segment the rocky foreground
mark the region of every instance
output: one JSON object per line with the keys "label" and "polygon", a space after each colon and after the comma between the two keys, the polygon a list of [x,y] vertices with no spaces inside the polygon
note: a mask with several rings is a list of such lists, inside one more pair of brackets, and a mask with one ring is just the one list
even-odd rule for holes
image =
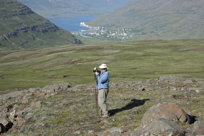
{"label": "rocky foreground", "polygon": [[204,82],[203,80],[177,77],[161,77],[156,79],[152,79],[139,81],[128,81],[115,83],[111,83],[111,86],[108,100],[110,117],[108,118],[100,118],[96,115],[94,92],[94,85],[77,85],[73,86],[68,83],[53,85],[49,85],[42,88],[32,88],[25,90],[8,90],[7,93],[0,95],[0,133],[4,135],[26,136],[49,135],[57,136],[68,135],[80,135],[95,136],[99,135],[106,136],[148,136],[152,135],[173,136],[187,136],[204,135]]}

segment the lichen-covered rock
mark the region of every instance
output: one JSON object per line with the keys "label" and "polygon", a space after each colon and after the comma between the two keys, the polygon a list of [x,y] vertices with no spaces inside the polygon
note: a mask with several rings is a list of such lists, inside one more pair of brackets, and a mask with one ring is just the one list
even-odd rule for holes
{"label": "lichen-covered rock", "polygon": [[0,95],[0,133],[3,133],[10,129],[13,125],[16,127],[21,127],[27,122],[33,121],[32,120],[35,111],[41,108],[42,105],[44,100],[49,97],[56,94],[61,91],[65,91],[71,87],[72,86],[68,83],[62,83],[64,84],[48,85],[41,89],[39,88],[32,88],[27,90],[15,91],[11,91],[5,94]]}
{"label": "lichen-covered rock", "polygon": [[56,92],[57,91],[61,90],[65,90],[71,87],[72,86],[68,83],[64,83],[62,84],[48,85],[43,88],[42,87],[42,91],[48,90]]}
{"label": "lichen-covered rock", "polygon": [[42,91],[46,97],[47,98],[54,95],[59,91],[63,91],[66,90],[72,86],[68,83],[64,83],[62,84],[48,85],[43,88],[42,87]]}
{"label": "lichen-covered rock", "polygon": [[184,109],[177,104],[173,103],[168,103],[166,104],[158,104],[150,108],[144,115],[142,119],[142,125],[145,126],[149,125],[149,123],[150,123],[156,119],[162,118],[172,121],[179,121],[184,123],[185,122],[191,122],[190,114],[189,116]]}
{"label": "lichen-covered rock", "polygon": [[193,132],[195,135],[204,135],[204,121],[196,121],[194,125]]}
{"label": "lichen-covered rock", "polygon": [[5,118],[0,118],[0,123],[4,126],[5,126],[10,122]]}
{"label": "lichen-covered rock", "polygon": [[145,127],[141,126],[135,131],[131,133],[131,136],[154,136],[152,135],[159,136],[184,136],[185,134],[183,129],[174,122],[163,118],[158,118],[160,119],[156,119],[146,126]]}

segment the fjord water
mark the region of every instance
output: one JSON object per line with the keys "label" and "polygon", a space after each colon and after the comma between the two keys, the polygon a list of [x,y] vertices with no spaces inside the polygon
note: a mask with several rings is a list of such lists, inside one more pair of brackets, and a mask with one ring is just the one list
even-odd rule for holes
{"label": "fjord water", "polygon": [[86,27],[82,27],[80,26],[80,22],[88,22],[96,18],[95,16],[81,16],[79,17],[60,18],[50,18],[49,20],[56,25],[61,28],[68,31],[72,32],[76,32],[82,30],[87,30],[87,28]]}

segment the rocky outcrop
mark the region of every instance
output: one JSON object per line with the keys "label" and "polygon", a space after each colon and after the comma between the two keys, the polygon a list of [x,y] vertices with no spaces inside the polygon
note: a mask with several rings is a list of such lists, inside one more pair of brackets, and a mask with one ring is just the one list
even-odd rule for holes
{"label": "rocky outcrop", "polygon": [[[55,32],[60,29],[54,25],[51,25],[51,24],[47,22],[43,24],[38,24],[30,26],[26,26],[20,27],[15,30],[12,32],[7,33],[0,36],[0,40],[4,40],[9,41],[9,39],[17,37],[20,33],[23,33],[32,32],[30,31],[35,32],[46,33],[51,32]],[[33,37],[33,40],[35,40],[35,37]]]}
{"label": "rocky outcrop", "polygon": [[[17,9],[13,9],[8,11],[6,10],[1,10],[1,12],[3,12],[7,11],[6,14],[3,15],[2,18],[5,19],[17,16],[29,15],[30,14],[35,14],[31,9],[25,6],[21,6],[23,5],[19,6],[19,8]],[[6,4],[10,4],[10,5],[12,4],[8,2],[9,3],[4,3]],[[14,4],[16,3],[11,3]]]}
{"label": "rocky outcrop", "polygon": [[188,115],[186,111],[180,106],[177,104],[173,103],[170,103],[166,104],[158,104],[150,108],[144,115],[142,119],[142,126],[144,127],[148,125],[153,121],[157,119],[162,118],[172,121],[179,121],[183,123],[191,123],[192,121],[191,115]]}
{"label": "rocky outcrop", "polygon": [[139,81],[130,81],[119,83],[113,83],[110,85],[111,87],[120,89],[131,88],[132,90],[139,91],[148,91],[157,90],[174,91],[190,91],[199,92],[202,88],[200,87],[201,85],[197,80],[189,78],[176,77],[172,76],[162,76],[162,77],[151,79]]}
{"label": "rocky outcrop", "polygon": [[154,135],[159,136],[185,136],[185,131],[178,125],[174,122],[163,118],[158,118],[160,119],[156,119],[149,124],[148,125],[147,127],[143,128],[142,127],[136,128],[138,129],[130,134],[133,136],[150,136]]}
{"label": "rocky outcrop", "polygon": [[191,134],[196,135],[204,135],[204,121],[196,121],[193,128],[193,133]]}
{"label": "rocky outcrop", "polygon": [[132,133],[132,135],[137,136],[145,136],[158,135],[165,136],[169,135],[174,136],[185,136],[185,130],[175,123],[178,121],[182,122],[183,123],[192,123],[194,120],[194,118],[185,111],[180,105],[173,103],[168,103],[166,104],[158,104],[154,106],[151,107],[144,115],[141,121],[141,126],[137,128],[137,130]]}
{"label": "rocky outcrop", "polygon": [[77,44],[81,44],[81,41],[77,39],[74,35],[59,28],[49,21],[33,12],[30,8],[20,3],[15,0],[1,0],[0,5],[0,20],[3,22],[0,22],[0,47],[12,49],[17,48],[17,49],[22,48],[29,48],[36,47],[34,48],[44,45],[51,45],[70,44],[68,43]]}
{"label": "rocky outcrop", "polygon": [[60,91],[64,91],[68,90],[71,86],[69,83],[63,83],[65,84],[48,85],[43,88],[31,88],[27,90],[17,91],[13,91],[9,93],[1,95],[0,96],[0,134],[3,133],[7,132],[13,125],[16,127],[22,127],[25,123],[31,119],[32,115],[36,110],[40,108],[44,100],[56,94]]}

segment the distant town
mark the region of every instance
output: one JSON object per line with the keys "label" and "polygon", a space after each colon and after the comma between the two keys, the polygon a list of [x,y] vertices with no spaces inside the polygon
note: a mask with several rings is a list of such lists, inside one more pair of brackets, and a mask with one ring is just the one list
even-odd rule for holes
{"label": "distant town", "polygon": [[80,26],[82,27],[89,28],[86,30],[81,30],[77,32],[74,32],[74,34],[82,36],[99,37],[101,37],[109,39],[126,40],[132,37],[133,35],[132,33],[131,35],[131,30],[124,28],[111,29],[104,27],[99,27],[101,26],[94,27],[90,26],[84,22],[80,22]]}

